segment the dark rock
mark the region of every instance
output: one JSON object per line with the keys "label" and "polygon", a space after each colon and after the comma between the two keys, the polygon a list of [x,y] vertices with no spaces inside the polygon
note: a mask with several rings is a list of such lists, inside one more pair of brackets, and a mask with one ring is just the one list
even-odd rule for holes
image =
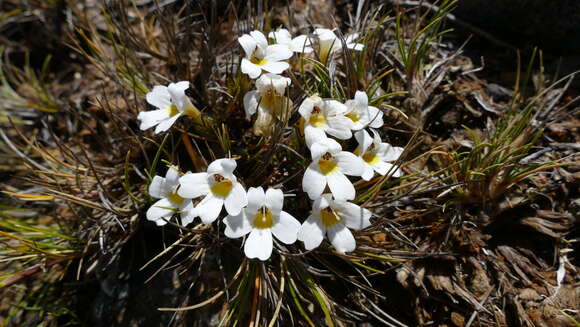
{"label": "dark rock", "polygon": [[563,55],[580,54],[580,1],[576,0],[461,0],[454,11],[455,15],[460,19],[482,29],[497,38],[519,48],[528,48],[536,46],[555,55]]}

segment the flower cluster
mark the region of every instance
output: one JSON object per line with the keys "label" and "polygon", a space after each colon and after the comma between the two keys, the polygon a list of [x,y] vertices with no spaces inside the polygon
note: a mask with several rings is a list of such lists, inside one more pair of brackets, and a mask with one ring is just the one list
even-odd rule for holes
{"label": "flower cluster", "polygon": [[[384,143],[376,129],[383,126],[383,112],[369,103],[368,96],[364,91],[357,91],[353,99],[344,102],[334,99],[324,99],[315,94],[305,98],[298,108],[301,129],[312,159],[302,176],[302,188],[312,202],[312,211],[302,224],[284,209],[284,193],[278,188],[251,187],[246,191],[241,180],[234,174],[237,164],[234,159],[224,158],[211,162],[205,172],[183,173],[175,166],[170,166],[165,177],[155,176],[149,187],[149,194],[158,200],[147,210],[147,219],[163,226],[176,212],[180,215],[183,227],[189,224],[198,216],[204,224],[214,223],[224,208],[227,214],[222,221],[225,225],[224,234],[230,238],[247,237],[244,244],[244,252],[247,257],[268,260],[273,250],[273,236],[286,245],[301,240],[308,251],[317,248],[326,236],[337,252],[343,253],[355,250],[356,242],[351,230],[359,230],[370,226],[371,212],[351,202],[356,198],[356,190],[348,175],[370,181],[375,174],[399,177],[402,171],[392,163],[401,155],[403,149]],[[285,28],[268,33],[268,39],[261,31],[254,31],[237,38],[244,53],[239,69],[255,82],[256,89],[248,92],[243,99],[246,118],[250,120],[256,115],[253,134],[268,137],[277,122],[287,122],[295,107],[287,94],[292,79],[280,75],[292,66],[287,62],[295,53],[308,54],[315,52],[321,62],[326,63],[334,52],[344,49],[361,51],[365,45],[354,42],[359,35],[353,34],[341,39],[329,29],[315,29],[313,38],[303,35],[293,37]],[[165,132],[182,115],[197,117],[201,115],[185,94],[190,82],[179,82],[163,86],[156,86],[146,95],[147,102],[158,109],[138,114],[142,130],[156,126],[155,133]],[[354,136],[359,145],[352,152],[345,150],[339,141],[350,139]]]}
{"label": "flower cluster", "polygon": [[[312,161],[306,170],[302,180],[302,188],[313,202],[313,212],[299,230],[298,239],[304,242],[306,250],[318,247],[326,233],[332,245],[340,252],[354,251],[356,244],[354,238],[349,229],[359,229],[369,227],[371,212],[350,202],[356,198],[356,190],[347,175],[360,177],[367,181],[371,179],[375,172],[383,176],[392,171],[391,176],[400,177],[401,171],[391,163],[397,159],[404,149],[382,142],[379,134],[375,129],[383,126],[383,114],[379,109],[368,104],[368,97],[365,92],[357,91],[354,98],[343,103],[330,99],[325,100],[315,95],[305,99],[299,107],[299,112],[304,122],[305,141],[311,152]],[[359,146],[352,152],[344,151],[341,145],[331,137],[342,140],[351,139],[353,132]],[[370,128],[374,138],[372,138],[364,128]],[[324,193],[327,188],[330,193]]]}

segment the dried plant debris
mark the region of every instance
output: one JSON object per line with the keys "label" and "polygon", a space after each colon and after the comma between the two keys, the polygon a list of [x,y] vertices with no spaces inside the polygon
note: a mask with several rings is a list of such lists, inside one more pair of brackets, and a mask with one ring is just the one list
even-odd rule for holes
{"label": "dried plant debris", "polygon": [[447,24],[458,1],[440,0],[430,4],[413,1],[289,1],[83,1],[2,1],[0,65],[0,168],[2,191],[0,199],[0,324],[8,326],[37,325],[146,326],[577,326],[580,322],[577,246],[578,242],[579,110],[575,77],[546,74],[543,51],[515,55],[511,76],[506,81],[486,74],[485,59],[475,62],[463,52],[468,43],[452,42],[456,36]]}

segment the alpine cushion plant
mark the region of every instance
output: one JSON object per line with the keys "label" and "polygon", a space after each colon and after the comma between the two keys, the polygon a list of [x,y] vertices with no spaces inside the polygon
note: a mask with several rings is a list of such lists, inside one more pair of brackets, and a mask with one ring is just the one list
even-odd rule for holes
{"label": "alpine cushion plant", "polygon": [[154,203],[148,210],[146,214],[147,219],[154,222],[159,226],[165,225],[170,218],[176,213],[180,213],[182,226],[185,226],[192,222],[197,215],[196,211],[190,198],[185,198],[177,194],[177,190],[179,187],[179,168],[174,166],[170,166],[167,171],[165,178],[155,175],[149,187],[149,195],[160,200]]}
{"label": "alpine cushion plant", "polygon": [[250,78],[254,79],[260,76],[262,70],[275,74],[280,74],[284,71],[289,68],[289,64],[284,61],[290,58],[293,53],[287,46],[279,44],[269,45],[265,36],[259,31],[255,30],[238,38],[238,41],[242,47],[246,56],[242,59],[241,66],[242,73],[247,74]]}
{"label": "alpine cushion plant", "polygon": [[334,200],[331,194],[323,194],[313,202],[312,213],[302,225],[298,233],[298,240],[302,241],[306,250],[311,250],[317,248],[321,243],[326,233],[329,240],[338,252],[343,253],[353,251],[356,247],[356,242],[349,228],[356,230],[363,229],[371,225],[370,220],[372,214],[369,210],[344,200]]}
{"label": "alpine cushion plant", "polygon": [[185,198],[197,198],[205,195],[204,199],[196,206],[196,210],[203,223],[209,224],[217,219],[223,206],[229,215],[238,215],[242,209],[248,204],[245,189],[238,181],[233,172],[237,166],[235,159],[219,159],[212,162],[207,168],[207,172],[197,173],[187,173],[179,179],[180,187],[178,191],[178,195]]}
{"label": "alpine cushion plant", "polygon": [[368,105],[368,97],[365,91],[356,91],[354,99],[348,100],[345,104],[347,109],[344,115],[351,120],[351,130],[360,130],[367,127],[374,128],[379,128],[383,126],[383,113],[376,107]]}
{"label": "alpine cushion plant", "polygon": [[167,131],[175,122],[178,118],[185,114],[193,118],[197,117],[200,114],[198,110],[191,102],[184,91],[189,88],[189,81],[182,81],[175,83],[171,83],[167,86],[158,85],[154,87],[152,91],[146,94],[146,99],[148,103],[159,109],[139,113],[137,119],[141,121],[140,130],[146,130],[157,125],[155,129],[155,134]]}
{"label": "alpine cushion plant", "polygon": [[352,122],[345,115],[347,109],[345,105],[335,100],[324,100],[318,96],[314,95],[305,99],[300,106],[298,110],[304,121],[304,128],[305,140],[308,147],[311,147],[315,142],[323,140],[327,138],[326,134],[328,134],[342,140],[350,139],[353,136],[350,128]]}
{"label": "alpine cushion plant", "polygon": [[375,171],[382,176],[386,175],[390,171],[392,171],[392,177],[399,177],[403,174],[400,169],[391,163],[397,160],[403,152],[403,148],[399,147],[394,147],[387,143],[383,143],[378,132],[372,130],[373,136],[372,138],[364,129],[355,133],[355,138],[359,144],[354,153],[360,157],[364,163],[365,169],[362,178],[368,182],[373,176]]}
{"label": "alpine cushion plant", "polygon": [[285,45],[290,50],[297,53],[311,53],[313,50],[311,46],[311,40],[305,35],[301,35],[293,38],[288,30],[283,28],[281,28],[269,33],[268,36],[269,38],[274,40],[278,44]]}
{"label": "alpine cushion plant", "polygon": [[[371,212],[347,201],[355,199],[356,191],[348,175],[370,180],[375,171],[384,176],[393,166],[389,162],[397,159],[402,150],[381,142],[379,135],[373,129],[374,139],[366,132],[365,128],[380,128],[383,124],[383,114],[378,108],[368,105],[368,95],[362,91],[357,91],[354,98],[344,104],[334,99],[323,99],[316,94],[305,98],[298,109],[304,129],[305,142],[311,154],[312,161],[305,171],[302,180],[302,188],[313,202],[313,212],[303,224],[283,210],[284,195],[281,189],[252,187],[247,192],[234,174],[237,164],[234,159],[218,159],[209,164],[206,172],[187,173],[180,177],[177,167],[170,167],[165,178],[155,176],[150,186],[150,195],[159,199],[147,212],[147,218],[162,226],[176,212],[181,214],[182,225],[190,224],[197,215],[204,224],[214,223],[224,207],[228,215],[222,220],[226,226],[224,233],[228,238],[238,238],[248,235],[244,245],[244,254],[251,259],[268,260],[273,252],[273,237],[286,244],[291,244],[300,239],[308,250],[319,246],[325,234],[340,253],[352,251],[357,247],[350,229],[361,229],[370,225]],[[270,45],[262,32],[255,31],[242,35],[238,40],[245,53],[239,69],[255,81],[256,89],[246,93],[243,102],[246,118],[250,119],[257,114],[253,134],[268,137],[277,120],[287,122],[292,112],[292,101],[286,95],[292,79],[278,75],[290,67],[286,61],[295,52],[308,53],[312,51],[311,40],[304,36],[292,38],[288,30],[279,29],[268,34],[277,44]],[[185,94],[190,82],[184,81],[163,86],[155,86],[147,96],[147,101],[159,110],[140,113],[141,128],[145,129],[157,125],[156,133],[165,131],[183,114],[200,115]],[[331,30],[318,29],[319,47],[329,53],[341,49],[342,43]],[[330,137],[348,141],[354,132],[359,145],[354,154],[343,150],[341,144]],[[353,42],[357,35],[347,36],[347,48],[361,50],[364,46]],[[202,198],[200,202],[194,207],[192,200]],[[394,175],[398,176],[401,171],[395,170]]]}
{"label": "alpine cushion plant", "polygon": [[333,195],[336,199],[353,200],[356,194],[355,189],[352,183],[345,175],[360,176],[364,173],[365,166],[360,158],[349,152],[343,151],[341,145],[333,139],[327,138],[314,143],[311,148],[312,162],[305,171],[302,182],[303,189],[313,201],[318,199],[324,191],[327,185]]}
{"label": "alpine cushion plant", "polygon": [[257,258],[263,261],[268,259],[271,255],[273,247],[272,235],[285,244],[291,244],[295,242],[300,224],[294,217],[283,210],[283,192],[279,189],[269,188],[265,193],[262,187],[250,187],[247,193],[248,205],[237,215],[229,215],[222,221],[226,224],[225,235],[230,238],[238,238],[249,234],[244,246],[244,253],[249,259]]}

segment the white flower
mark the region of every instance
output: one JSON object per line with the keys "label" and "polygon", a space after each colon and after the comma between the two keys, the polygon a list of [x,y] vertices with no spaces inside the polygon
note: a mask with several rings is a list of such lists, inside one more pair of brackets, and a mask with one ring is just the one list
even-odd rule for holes
{"label": "white flower", "polygon": [[196,198],[205,195],[205,198],[195,207],[203,223],[208,224],[216,220],[224,206],[229,215],[238,215],[243,207],[247,205],[247,199],[245,190],[233,173],[237,165],[235,160],[231,159],[217,159],[209,165],[206,173],[187,173],[178,180],[181,185],[178,191],[178,195],[187,198]]}
{"label": "white flower", "polygon": [[[342,49],[342,41],[338,37],[333,31],[328,29],[318,28],[314,32],[317,36],[319,40],[319,56],[322,62],[326,62],[329,55],[337,51]],[[353,33],[355,34],[347,35],[345,39],[346,47],[353,50],[360,51],[364,48],[364,45],[359,43],[355,43],[355,41],[358,37],[358,33]]]}
{"label": "white flower", "polygon": [[293,216],[282,210],[283,206],[283,194],[281,190],[269,188],[265,193],[262,187],[255,188],[251,187],[247,192],[248,206],[237,215],[229,215],[222,221],[226,224],[225,235],[230,238],[238,238],[250,233],[245,243],[244,248],[245,255],[249,258],[258,258],[263,261],[268,259],[271,255],[273,244],[272,235],[285,244],[291,244],[295,242],[300,224]]}
{"label": "white flower", "polygon": [[244,98],[244,106],[247,120],[254,114],[261,108],[272,112],[276,112],[277,98],[284,96],[286,89],[291,83],[291,79],[277,75],[268,73],[261,76],[256,82],[256,86],[257,90],[247,92]]}
{"label": "white flower", "polygon": [[247,120],[254,114],[258,112],[257,118],[254,124],[254,134],[262,136],[267,136],[271,134],[272,130],[276,123],[276,119],[286,122],[290,115],[290,111],[292,107],[292,102],[288,97],[284,96],[286,89],[291,83],[291,79],[278,75],[268,73],[260,76],[256,83],[257,90],[249,91],[244,97],[244,106]]}
{"label": "white flower", "polygon": [[367,127],[376,128],[382,127],[383,123],[383,113],[376,107],[368,105],[368,97],[365,91],[357,91],[353,100],[348,100],[345,104],[347,108],[345,115],[347,117],[351,120],[351,130],[360,130]]}
{"label": "white flower", "polygon": [[292,38],[291,35],[287,29],[281,28],[277,30],[268,34],[268,37],[275,40],[276,43],[287,46],[291,51],[299,53],[309,53],[313,51],[311,47],[311,41],[306,35],[302,35]]}
{"label": "white flower", "polygon": [[362,208],[355,204],[341,200],[333,200],[331,194],[323,194],[321,197],[314,201],[312,213],[302,225],[298,233],[298,240],[302,241],[307,250],[311,250],[319,246],[323,239],[326,233],[330,241],[337,251],[341,253],[349,252],[355,250],[356,246],[355,240],[349,229],[359,230],[370,226],[370,218],[372,214],[368,209]]}
{"label": "white flower", "polygon": [[374,171],[383,176],[392,170],[392,176],[396,177],[400,177],[402,174],[401,170],[390,163],[397,160],[402,153],[404,149],[400,147],[394,147],[387,143],[382,143],[380,136],[376,131],[372,130],[373,134],[373,138],[364,130],[355,133],[355,137],[359,144],[358,148],[353,152],[361,158],[365,166],[365,170],[362,176],[363,179],[368,181],[373,177]]}
{"label": "white flower", "polygon": [[355,188],[345,174],[355,176],[361,176],[365,169],[364,164],[360,158],[350,152],[342,151],[341,145],[333,139],[328,138],[317,142],[312,145],[311,150],[313,161],[306,170],[302,180],[303,190],[308,193],[310,199],[315,200],[323,193],[327,184],[335,199],[351,200],[355,198]]}
{"label": "white flower", "polygon": [[192,222],[197,215],[197,212],[193,206],[191,199],[187,199],[177,194],[177,190],[179,186],[179,168],[172,166],[169,167],[165,178],[155,175],[149,187],[149,195],[155,198],[160,199],[149,208],[146,214],[147,219],[154,222],[159,226],[165,225],[172,215],[179,211],[182,225],[185,226]]}
{"label": "white flower", "polygon": [[252,79],[256,78],[260,75],[262,70],[264,70],[271,73],[278,74],[289,68],[289,64],[283,61],[290,58],[292,56],[292,52],[287,46],[278,44],[273,45],[269,45],[265,36],[260,32],[256,30],[242,36],[238,38],[238,41],[244,50],[245,54],[245,58],[242,59],[241,66],[241,71],[246,74]]}
{"label": "white flower", "polygon": [[304,130],[306,143],[309,148],[316,142],[327,138],[326,133],[340,139],[348,139],[352,137],[352,133],[350,128],[351,120],[344,116],[347,109],[345,105],[335,100],[324,100],[315,95],[305,99],[299,107],[299,112],[305,122]]}
{"label": "white flower", "polygon": [[199,111],[193,105],[185,93],[185,90],[189,88],[189,81],[182,81],[177,83],[170,83],[167,87],[159,85],[155,86],[152,91],[146,94],[146,99],[148,103],[158,108],[157,110],[148,111],[139,113],[137,119],[141,121],[140,130],[146,130],[156,125],[155,133],[160,133],[166,131],[174,124],[176,120],[184,114],[194,117],[199,116]]}

